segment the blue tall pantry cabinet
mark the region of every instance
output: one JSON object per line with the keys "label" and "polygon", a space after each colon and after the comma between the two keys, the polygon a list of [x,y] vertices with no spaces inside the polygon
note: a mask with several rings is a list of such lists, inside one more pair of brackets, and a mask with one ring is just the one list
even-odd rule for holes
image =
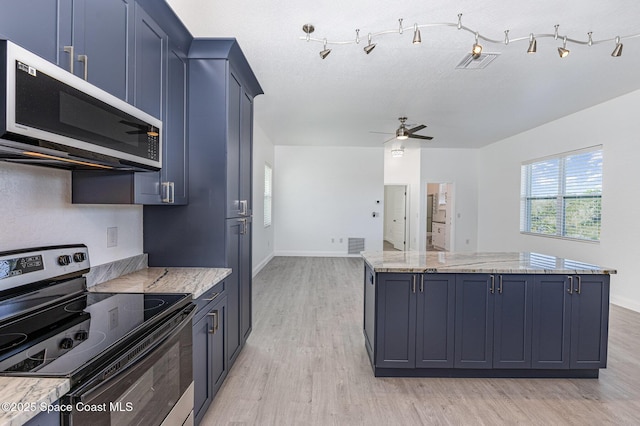
{"label": "blue tall pantry cabinet", "polygon": [[[225,325],[228,368],[233,364],[251,331],[251,284],[252,274],[251,255],[252,153],[253,99],[263,91],[235,39],[194,39],[187,59],[188,71],[187,124],[189,144],[188,204],[181,206],[144,206],[144,249],[149,255],[149,266],[198,267],[226,267],[232,269],[232,274],[225,279],[226,313]],[[195,414],[197,423],[205,409]]]}

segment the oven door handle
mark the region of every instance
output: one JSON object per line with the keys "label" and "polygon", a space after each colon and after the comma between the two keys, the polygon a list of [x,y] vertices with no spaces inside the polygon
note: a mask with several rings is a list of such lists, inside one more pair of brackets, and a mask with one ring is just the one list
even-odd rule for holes
{"label": "oven door handle", "polygon": [[128,358],[129,354],[134,353],[141,344],[135,346],[119,356],[105,367],[91,379],[86,383],[76,390],[66,394],[74,403],[82,401],[85,402],[90,401],[104,392],[109,389],[109,382],[113,379],[125,374],[142,363],[148,360],[147,356],[163,345],[166,341],[179,334],[186,326],[191,325],[191,321],[196,312],[195,306],[192,302],[188,307],[192,310],[182,319],[180,323],[167,332],[150,346],[140,352],[122,368],[117,368],[114,373],[111,370],[117,367],[119,363]]}

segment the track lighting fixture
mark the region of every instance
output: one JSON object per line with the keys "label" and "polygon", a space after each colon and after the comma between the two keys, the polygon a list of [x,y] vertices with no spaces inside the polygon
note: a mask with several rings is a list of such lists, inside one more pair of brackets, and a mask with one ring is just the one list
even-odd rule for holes
{"label": "track lighting fixture", "polygon": [[[571,38],[566,35],[560,35],[559,24],[554,25],[555,31],[551,34],[547,33],[533,34],[523,37],[511,38],[508,30],[504,30],[504,38],[498,39],[492,38],[482,35],[477,31],[462,24],[462,14],[460,13],[456,22],[422,23],[424,24],[414,23],[412,44],[421,44],[421,29],[433,27],[453,27],[474,34],[475,38],[471,53],[472,59],[479,59],[484,47],[478,43],[480,38],[486,43],[510,45],[514,42],[529,41],[528,53],[537,53],[537,39],[553,37],[555,40],[562,39],[562,47],[558,47],[558,52],[561,58],[568,56],[570,52],[567,48],[567,43],[591,46],[595,44],[608,43],[615,40],[615,47],[610,56],[617,57],[621,56],[623,47],[622,40],[640,37],[640,33],[607,39],[593,40],[593,32],[587,32],[587,40]],[[341,45],[360,43],[359,30],[357,28],[355,39],[341,41],[337,40],[329,41],[325,38],[314,38],[310,35],[316,30],[312,24],[305,24],[302,28],[305,35],[301,40],[320,42],[324,44],[324,49],[320,52],[320,56],[323,60],[332,51],[326,47],[330,44]],[[391,29],[368,33],[368,43],[363,49],[367,55],[376,47],[376,43],[372,43],[372,38],[390,34],[404,35],[403,19],[398,19],[398,27]]]}
{"label": "track lighting fixture", "polygon": [[530,40],[529,47],[527,51],[527,53],[536,53],[537,49],[537,43],[536,38],[535,38],[533,33],[531,33],[530,36]]}
{"label": "track lighting fixture", "polygon": [[478,42],[479,35],[476,31],[475,38],[475,42],[472,48],[472,53],[471,51],[472,57],[477,60],[480,56],[482,52],[482,47]]}
{"label": "track lighting fixture", "polygon": [[318,53],[322,59],[324,59],[331,53],[331,49],[327,49],[326,44],[327,46],[327,42],[325,38],[324,45],[324,49]]}
{"label": "track lighting fixture", "polygon": [[566,47],[567,38],[566,35],[563,39],[563,46],[558,48],[559,56],[562,58],[564,58],[568,56],[570,52]]}
{"label": "track lighting fixture", "polygon": [[417,24],[417,22],[414,26],[414,33],[413,40],[413,44],[420,44],[421,42],[421,34]]}
{"label": "track lighting fixture", "polygon": [[616,43],[616,45],[612,53],[611,54],[612,57],[620,57],[622,53],[623,45],[620,41],[620,37],[618,36],[617,36],[615,41]]}
{"label": "track lighting fixture", "polygon": [[376,46],[376,44],[374,42],[373,44],[371,43],[372,37],[370,32],[368,35],[368,45],[364,47],[364,50],[366,54],[370,54],[370,53]]}

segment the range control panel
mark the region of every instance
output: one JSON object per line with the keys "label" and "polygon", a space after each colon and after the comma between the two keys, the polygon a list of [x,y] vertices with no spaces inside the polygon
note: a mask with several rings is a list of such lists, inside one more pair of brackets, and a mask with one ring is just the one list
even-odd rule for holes
{"label": "range control panel", "polygon": [[89,261],[88,250],[85,245],[64,245],[30,249],[26,249],[0,253],[0,291],[6,290],[28,284],[46,280],[52,280],[57,278],[76,274],[81,275],[89,270],[90,266]]}

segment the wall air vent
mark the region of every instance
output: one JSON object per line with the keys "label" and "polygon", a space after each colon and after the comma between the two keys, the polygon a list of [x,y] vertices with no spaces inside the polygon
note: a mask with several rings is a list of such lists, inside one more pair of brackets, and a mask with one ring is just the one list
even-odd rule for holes
{"label": "wall air vent", "polygon": [[473,70],[486,68],[490,63],[500,55],[500,53],[481,53],[477,59],[474,59],[471,53],[468,53],[456,67],[456,69],[468,69]]}
{"label": "wall air vent", "polygon": [[360,254],[365,248],[365,239],[363,238],[348,238],[348,254]]}

